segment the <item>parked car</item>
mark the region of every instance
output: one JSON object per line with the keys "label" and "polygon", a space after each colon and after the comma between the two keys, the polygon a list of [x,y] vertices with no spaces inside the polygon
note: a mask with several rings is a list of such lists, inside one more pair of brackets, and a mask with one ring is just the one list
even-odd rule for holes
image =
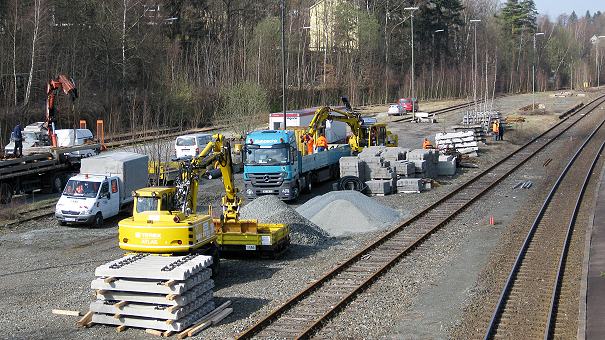
{"label": "parked car", "polygon": [[401,106],[397,104],[393,104],[389,106],[388,110],[388,114],[389,116],[396,115],[400,115],[405,114],[405,111],[402,106]]}
{"label": "parked car", "polygon": [[193,134],[180,136],[176,138],[175,143],[175,152],[176,158],[181,158],[189,156],[193,157],[200,153],[204,148],[212,139],[212,134],[197,133],[199,134]]}
{"label": "parked car", "polygon": [[[405,111],[406,112],[410,112],[415,111],[415,112],[419,111],[418,99],[416,98],[400,98],[398,103]],[[412,108],[412,101],[413,103],[413,110]]]}

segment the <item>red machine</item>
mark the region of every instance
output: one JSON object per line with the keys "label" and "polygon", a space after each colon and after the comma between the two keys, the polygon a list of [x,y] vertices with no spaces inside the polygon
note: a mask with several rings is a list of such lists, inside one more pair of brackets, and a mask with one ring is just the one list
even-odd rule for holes
{"label": "red machine", "polygon": [[47,85],[47,96],[46,119],[46,123],[50,140],[53,147],[57,147],[57,138],[55,132],[55,122],[57,111],[55,103],[55,98],[59,93],[61,91],[70,96],[72,103],[78,96],[78,95],[75,83],[71,78],[65,75],[60,75],[55,79],[51,79]]}

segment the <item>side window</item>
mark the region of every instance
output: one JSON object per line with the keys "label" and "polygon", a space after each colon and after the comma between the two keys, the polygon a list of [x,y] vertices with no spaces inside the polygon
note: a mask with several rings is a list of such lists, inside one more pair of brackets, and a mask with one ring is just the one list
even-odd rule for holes
{"label": "side window", "polygon": [[109,183],[104,181],[101,187],[100,194],[101,197],[105,196],[109,194]]}
{"label": "side window", "polygon": [[111,192],[113,193],[117,193],[118,191],[118,184],[117,179],[112,179],[111,182]]}

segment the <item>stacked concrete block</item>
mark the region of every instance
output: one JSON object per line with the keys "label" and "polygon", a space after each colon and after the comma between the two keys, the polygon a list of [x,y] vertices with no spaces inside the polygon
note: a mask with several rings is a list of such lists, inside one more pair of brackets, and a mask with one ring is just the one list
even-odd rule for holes
{"label": "stacked concrete block", "polygon": [[363,180],[367,177],[365,171],[367,166],[357,157],[343,157],[339,159],[340,173],[340,177],[349,176],[355,176]]}
{"label": "stacked concrete block", "polygon": [[362,158],[367,156],[370,157],[376,157],[382,155],[380,154],[388,148],[384,146],[368,146],[370,147],[365,147],[359,155]]}
{"label": "stacked concrete block", "polygon": [[365,182],[366,186],[366,192],[371,195],[377,195],[381,196],[386,195],[393,193],[392,180],[377,179],[375,180],[370,180]]}
{"label": "stacked concrete block", "polygon": [[407,153],[407,160],[415,164],[416,170],[416,177],[425,178],[437,178],[437,167],[439,154],[438,150],[415,149]]}
{"label": "stacked concrete block", "polygon": [[384,150],[380,155],[382,158],[392,163],[406,159],[406,155],[409,150],[409,149],[402,148],[398,147],[389,147]]}
{"label": "stacked concrete block", "polygon": [[451,176],[455,175],[456,171],[456,157],[452,155],[440,155],[439,157],[439,161],[437,169],[438,169],[438,175],[441,176]]}
{"label": "stacked concrete block", "polygon": [[403,179],[399,179],[397,182],[397,192],[402,193],[418,193],[424,190],[424,182],[422,179],[418,178],[407,178]]}
{"label": "stacked concrete block", "polygon": [[153,329],[172,332],[179,332],[189,327],[205,315],[214,310],[213,293],[214,282],[211,278],[212,257],[194,254],[185,256],[157,256],[146,254],[133,254],[97,267],[95,271],[96,279],[92,281],[91,286],[96,292],[97,299],[91,303],[90,309],[93,313],[92,323]]}
{"label": "stacked concrete block", "polygon": [[401,160],[393,163],[393,165],[398,176],[405,177],[412,177],[414,176],[416,171],[416,167],[414,163],[410,161],[405,160]]}

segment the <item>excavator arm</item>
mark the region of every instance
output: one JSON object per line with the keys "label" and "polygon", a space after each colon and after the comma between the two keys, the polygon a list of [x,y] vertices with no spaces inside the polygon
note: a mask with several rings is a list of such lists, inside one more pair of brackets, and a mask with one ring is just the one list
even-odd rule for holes
{"label": "excavator arm", "polygon": [[55,127],[54,128],[57,112],[55,100],[57,95],[62,91],[71,98],[72,102],[79,97],[74,80],[67,76],[62,74],[53,79],[49,80],[47,87],[46,123],[49,136],[52,142],[52,146],[57,146],[56,137],[54,133]]}
{"label": "excavator arm", "polygon": [[335,109],[326,106],[317,109],[313,118],[309,125],[307,132],[312,135],[315,140],[317,139],[320,128],[325,125],[325,121],[338,121],[346,123],[350,128],[353,134],[349,142],[354,152],[362,151],[359,147],[359,137],[360,139],[362,121],[360,116],[354,112]]}
{"label": "excavator arm", "polygon": [[189,182],[187,190],[187,204],[182,207],[194,212],[197,205],[198,179],[200,174],[204,173],[209,165],[216,164],[220,169],[225,192],[222,198],[222,210],[221,220],[225,222],[236,221],[239,219],[239,209],[242,203],[241,199],[238,195],[238,190],[235,186],[233,172],[230,146],[222,134],[214,134],[212,139],[200,153],[192,159],[189,166],[191,170],[182,172],[181,178],[181,182]]}

